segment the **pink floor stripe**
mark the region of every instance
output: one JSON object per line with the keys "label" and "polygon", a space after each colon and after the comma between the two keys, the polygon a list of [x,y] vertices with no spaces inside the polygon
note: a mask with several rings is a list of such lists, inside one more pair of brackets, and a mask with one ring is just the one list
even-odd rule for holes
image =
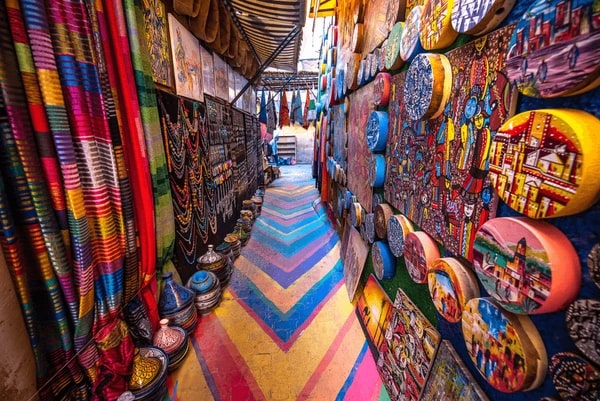
{"label": "pink floor stripe", "polygon": [[[354,314],[351,313],[343,324],[331,345],[309,379],[297,398],[300,400],[309,398],[315,386],[323,372],[327,369],[345,337],[356,318]],[[361,400],[360,398],[355,400]]]}
{"label": "pink floor stripe", "polygon": [[354,401],[358,400],[365,401],[378,401],[382,387],[382,383],[376,367],[376,364],[370,351],[367,351],[354,377],[354,380],[344,395],[344,401]]}

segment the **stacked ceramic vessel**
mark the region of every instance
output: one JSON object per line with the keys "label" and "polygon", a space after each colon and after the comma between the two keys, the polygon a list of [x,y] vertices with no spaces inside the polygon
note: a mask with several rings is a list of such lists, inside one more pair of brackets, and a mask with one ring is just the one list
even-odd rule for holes
{"label": "stacked ceramic vessel", "polygon": [[153,338],[153,345],[163,350],[168,355],[168,371],[171,372],[178,368],[183,362],[189,350],[189,344],[188,335],[186,331],[180,327],[176,326],[169,326],[169,319],[160,319],[160,327],[154,335]]}
{"label": "stacked ceramic vessel", "polygon": [[166,381],[168,370],[168,357],[166,353],[158,347],[151,346],[137,349],[134,357],[132,373],[129,382],[129,390],[133,395],[135,400],[146,401],[162,401],[167,393]]}
{"label": "stacked ceramic vessel", "polygon": [[168,319],[173,326],[178,326],[182,328],[189,334],[195,329],[198,319],[197,312],[194,305],[194,292],[174,280],[172,271],[163,274],[163,287],[160,296],[158,308],[161,319]]}
{"label": "stacked ceramic vessel", "polygon": [[197,271],[204,270],[214,273],[220,282],[228,283],[231,273],[229,259],[214,250],[214,246],[210,244],[206,253],[199,257],[196,266]]}
{"label": "stacked ceramic vessel", "polygon": [[213,272],[205,270],[200,270],[193,274],[191,278],[188,281],[187,286],[195,293],[194,302],[198,313],[202,314],[206,314],[212,311],[218,304],[221,298],[222,289],[218,278]]}
{"label": "stacked ceramic vessel", "polygon": [[228,283],[230,279],[231,275],[233,271],[235,257],[234,256],[231,243],[224,241],[214,249],[225,261],[226,259],[227,265],[226,274],[218,275],[219,281],[223,289]]}
{"label": "stacked ceramic vessel", "polygon": [[232,233],[226,235],[224,241],[230,244],[231,246],[231,251],[233,254],[234,259],[236,259],[240,254],[242,245],[238,234]]}

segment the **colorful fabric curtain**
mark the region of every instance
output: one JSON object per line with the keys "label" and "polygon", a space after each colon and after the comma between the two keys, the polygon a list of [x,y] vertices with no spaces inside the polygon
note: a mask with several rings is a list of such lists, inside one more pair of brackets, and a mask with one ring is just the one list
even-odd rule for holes
{"label": "colorful fabric curtain", "polygon": [[289,126],[290,124],[290,116],[285,87],[282,91],[282,92],[280,100],[279,115],[279,127],[281,128],[284,126]]}
{"label": "colorful fabric curtain", "polygon": [[[140,7],[131,0],[84,1],[79,0],[7,0],[0,3],[0,242],[18,293],[35,357],[40,399],[45,400],[113,399],[126,388],[128,368],[132,357],[131,346],[119,317],[124,306],[140,294],[152,322],[157,326],[155,271],[170,263],[174,238],[174,226],[169,184],[153,85],[148,73],[146,49],[138,32],[140,25]],[[123,347],[115,353],[109,343],[116,334]]]}
{"label": "colorful fabric curtain", "polygon": [[267,124],[268,119],[267,114],[267,108],[265,94],[264,89],[261,94],[261,98],[259,116],[259,122],[266,124]]}
{"label": "colorful fabric curtain", "polygon": [[304,106],[303,118],[303,122],[302,124],[303,128],[308,129],[309,125],[309,121],[308,117],[310,98],[309,90],[306,91],[306,96]]}

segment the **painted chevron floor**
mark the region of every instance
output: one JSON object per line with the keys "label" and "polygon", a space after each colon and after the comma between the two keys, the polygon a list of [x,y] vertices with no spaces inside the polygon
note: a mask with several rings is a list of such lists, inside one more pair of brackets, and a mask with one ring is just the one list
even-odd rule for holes
{"label": "painted chevron floor", "polygon": [[218,308],[210,314],[202,317],[191,342],[193,346],[183,366],[169,377],[169,395],[171,400],[190,401],[218,400],[223,401],[281,401],[304,400],[327,401],[370,401],[389,400],[345,289],[339,252],[340,242],[319,201],[309,165],[282,166],[282,176],[271,184],[266,192],[261,216],[255,222],[250,240],[235,263],[235,271]]}

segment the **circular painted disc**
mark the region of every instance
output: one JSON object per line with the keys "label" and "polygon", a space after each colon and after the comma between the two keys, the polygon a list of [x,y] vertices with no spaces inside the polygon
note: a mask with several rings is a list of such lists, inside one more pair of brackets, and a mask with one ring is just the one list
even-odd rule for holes
{"label": "circular painted disc", "polygon": [[424,53],[416,56],[410,65],[406,74],[406,78],[403,91],[406,110],[410,119],[415,120],[425,120],[434,118],[440,115],[443,111],[452,91],[452,68],[449,61],[445,55],[429,53]]}
{"label": "circular painted disc", "polygon": [[397,22],[393,27],[389,35],[385,48],[385,68],[388,70],[397,70],[404,64],[404,60],[400,56],[400,47],[404,26],[404,22]]}
{"label": "circular painted disc", "polygon": [[377,236],[381,239],[387,239],[387,227],[389,219],[393,214],[392,208],[389,204],[385,203],[379,203],[374,207],[375,221],[375,229]]}
{"label": "circular painted disc", "polygon": [[582,357],[573,353],[564,352],[553,355],[549,369],[553,383],[555,388],[563,400],[570,401],[595,401],[600,400],[600,371]]}
{"label": "circular painted disc", "polygon": [[596,244],[592,249],[588,255],[587,261],[587,265],[589,270],[590,275],[592,279],[599,288],[600,286],[600,244]]}
{"label": "circular painted disc", "polygon": [[489,293],[509,311],[521,314],[537,314],[558,311],[570,304],[577,296],[581,283],[581,270],[577,254],[573,246],[565,235],[555,227],[547,222],[521,218],[502,217],[489,220],[478,229],[473,246],[473,267],[483,285]]}
{"label": "circular painted disc", "polygon": [[356,23],[354,27],[351,44],[351,48],[354,53],[358,53],[362,52],[364,43],[364,24],[362,23]]}
{"label": "circular painted disc", "polygon": [[451,21],[453,29],[459,33],[465,33],[471,35],[482,35],[490,31],[499,25],[511,10],[517,0],[454,0],[452,8],[452,12]]}
{"label": "circular painted disc", "polygon": [[385,151],[388,129],[388,113],[384,111],[372,111],[367,123],[366,132],[366,139],[368,148],[373,152],[378,152]]}
{"label": "circular painted disc", "polygon": [[[506,59],[505,70],[511,83],[515,84],[521,93],[528,96],[545,98],[578,94],[592,89],[600,85],[600,45],[600,29],[592,29],[593,20],[597,20],[598,12],[593,9],[598,6],[595,0],[584,0],[574,3],[561,0],[534,0],[517,25],[510,40]],[[532,31],[536,36],[530,37]]]}
{"label": "circular painted disc", "polygon": [[369,161],[369,179],[370,185],[374,188],[378,188],[383,186],[385,181],[386,169],[386,162],[384,154],[371,154],[371,157]]}
{"label": "circular painted disc", "polygon": [[511,393],[533,389],[537,387],[543,382],[548,365],[546,350],[538,330],[527,316],[516,315],[506,311],[491,298],[474,298],[467,302],[462,315],[462,329],[467,351],[476,369],[491,386],[500,391],[507,393]]}
{"label": "circular painted disc", "polygon": [[406,234],[403,253],[407,270],[412,280],[417,283],[426,283],[428,269],[436,258],[437,260],[440,256],[439,249],[436,241],[423,231],[417,231]]}
{"label": "circular painted disc", "polygon": [[423,13],[421,19],[421,30],[420,35],[422,47],[426,50],[432,50],[443,49],[451,45],[459,34],[453,29],[451,21],[453,2],[456,0],[425,0],[423,8]]}
{"label": "circular painted disc", "polygon": [[395,275],[396,261],[389,248],[388,244],[382,241],[375,241],[373,245],[371,254],[373,267],[375,275],[379,280],[392,278]]}
{"label": "circular painted disc", "polygon": [[374,105],[386,107],[389,103],[391,91],[391,74],[384,72],[379,72],[375,78],[373,91],[374,93]]}
{"label": "circular painted disc", "polygon": [[359,227],[363,224],[362,212],[362,208],[359,202],[353,202],[350,208],[350,214],[352,226]]}
{"label": "circular painted disc", "polygon": [[387,237],[390,248],[394,256],[399,257],[403,255],[406,235],[414,230],[412,222],[404,215],[393,215],[389,217],[387,228]]}
{"label": "circular painted disc", "polygon": [[600,194],[600,181],[597,175],[600,170],[600,140],[598,135],[590,135],[590,132],[600,132],[600,120],[591,114],[576,109],[545,109],[524,112],[512,117],[499,128],[493,139],[488,159],[490,178],[500,198],[516,211],[535,219],[565,216],[581,212],[592,206],[597,201]]}
{"label": "circular painted disc", "polygon": [[402,0],[387,0],[387,7],[386,20],[385,24],[387,31],[390,31],[394,25],[398,21],[403,20],[405,15],[406,1]]}
{"label": "circular painted disc", "polygon": [[346,87],[351,90],[355,90],[357,87],[357,76],[361,58],[360,54],[354,53],[349,57],[346,65],[345,82]]}
{"label": "circular painted disc", "polygon": [[459,322],[465,305],[469,300],[480,296],[477,280],[473,272],[461,263],[456,258],[440,258],[433,261],[428,271],[428,278],[427,280],[430,294],[434,305],[443,318],[450,322],[454,323]]}
{"label": "circular painted disc", "polygon": [[567,310],[566,317],[566,323],[569,334],[571,338],[580,351],[588,358],[600,366],[600,301],[591,299],[578,299],[571,304]]}
{"label": "circular painted disc", "polygon": [[375,240],[374,216],[374,214],[373,213],[369,213],[365,215],[365,220],[363,226],[365,230],[365,240],[370,244],[372,244]]}
{"label": "circular painted disc", "polygon": [[370,78],[374,78],[380,70],[380,61],[381,57],[380,55],[381,51],[379,48],[375,48],[371,54],[371,59]]}
{"label": "circular painted disc", "polygon": [[415,56],[423,51],[420,38],[421,22],[421,18],[423,10],[423,6],[415,6],[410,12],[406,19],[405,25],[402,34],[400,44],[400,57],[407,62],[411,61]]}

